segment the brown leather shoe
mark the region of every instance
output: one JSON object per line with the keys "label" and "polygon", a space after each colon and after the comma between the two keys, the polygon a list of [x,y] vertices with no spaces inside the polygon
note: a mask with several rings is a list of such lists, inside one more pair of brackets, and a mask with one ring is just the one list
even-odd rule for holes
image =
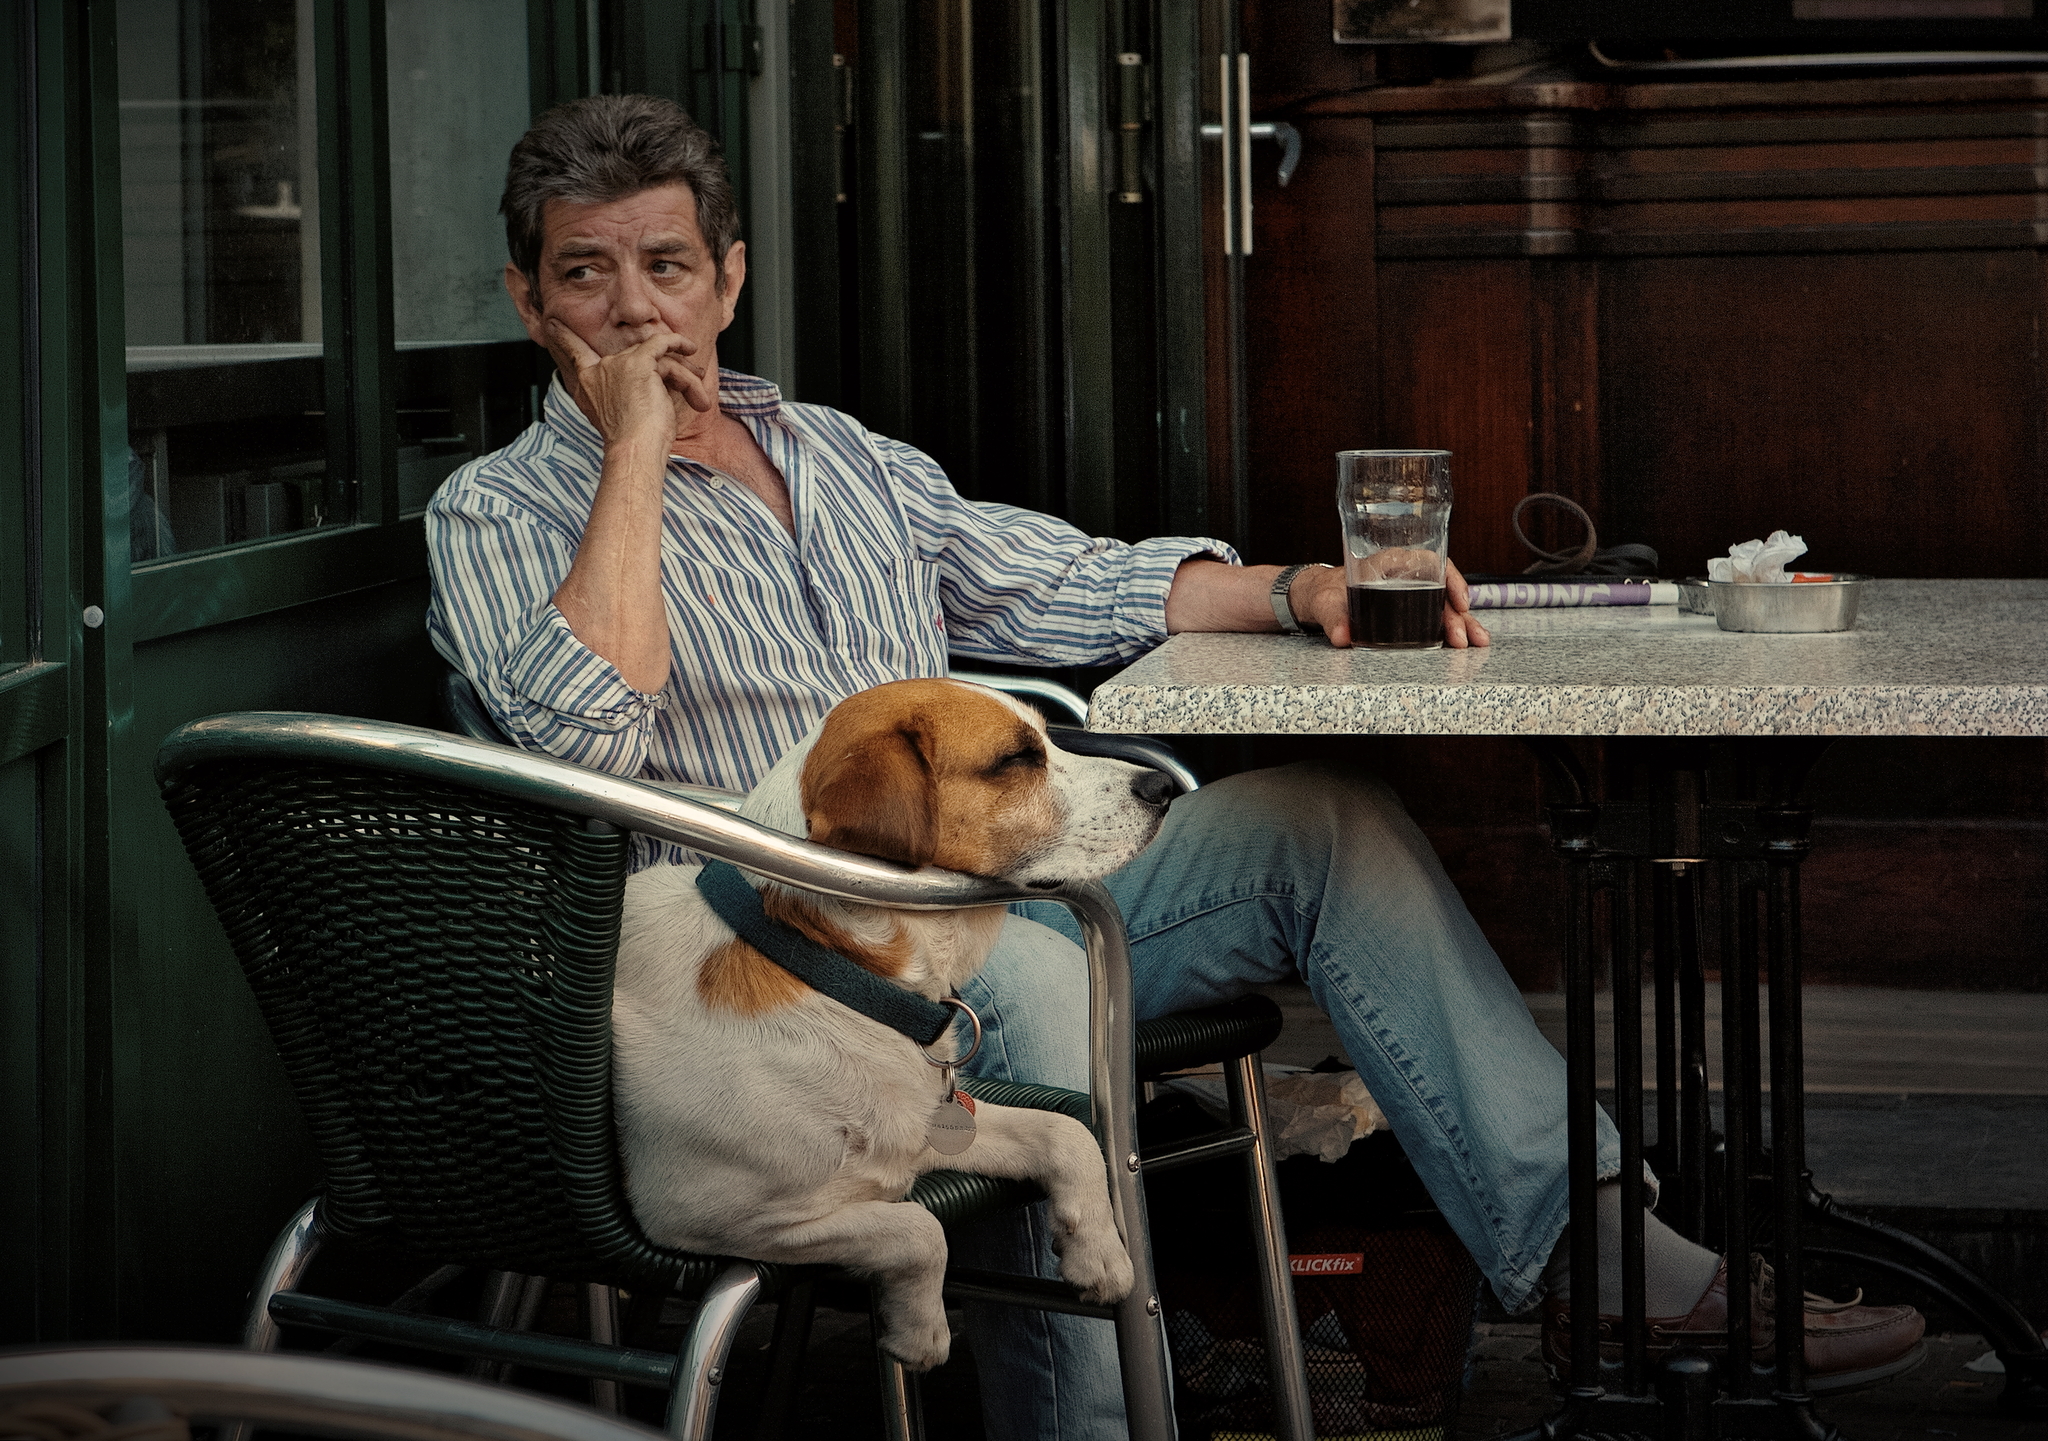
{"label": "brown leather shoe", "polygon": [[[1804,1352],[1809,1393],[1829,1394],[1862,1387],[1909,1371],[1924,1358],[1924,1318],[1910,1306],[1861,1306],[1860,1293],[1849,1302],[1833,1302],[1808,1294],[1806,1299]],[[1720,1361],[1727,1349],[1727,1267],[1724,1259],[1706,1293],[1685,1317],[1647,1318],[1646,1360],[1653,1367],[1678,1350],[1693,1351]],[[1751,1325],[1753,1365],[1770,1367],[1775,1336],[1775,1285],[1773,1271],[1759,1255],[1751,1257]],[[1543,1304],[1543,1359],[1558,1379],[1569,1377],[1571,1329],[1569,1305],[1552,1298]],[[1603,1372],[1619,1368],[1621,1317],[1603,1314],[1598,1319]]]}

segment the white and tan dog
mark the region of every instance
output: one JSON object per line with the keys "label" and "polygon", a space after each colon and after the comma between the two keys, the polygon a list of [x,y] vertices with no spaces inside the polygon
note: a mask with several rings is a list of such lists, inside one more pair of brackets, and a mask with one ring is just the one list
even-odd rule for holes
{"label": "white and tan dog", "polygon": [[[733,933],[698,893],[695,867],[657,867],[634,876],[627,891],[613,1013],[617,1110],[632,1207],[650,1239],[669,1247],[779,1262],[841,1264],[875,1283],[885,1350],[915,1369],[942,1363],[950,1344],[940,1291],[947,1247],[939,1222],[903,1197],[920,1173],[944,1168],[1032,1180],[1044,1187],[1062,1276],[1094,1301],[1122,1298],[1133,1271],[1111,1212],[1102,1157],[1087,1128],[1060,1114],[979,1103],[975,1139],[961,1155],[940,1155],[926,1143],[941,1077],[911,1039],[818,993]],[[1156,772],[1053,748],[1037,713],[989,689],[961,682],[928,680],[890,683],[846,699],[760,783],[741,813],[764,824],[845,850],[1043,888],[1109,873],[1139,852],[1156,832],[1170,787]],[[752,878],[767,914],[891,982],[934,1000],[950,995],[980,969],[1004,922],[1004,908],[909,913],[833,900]],[[950,1055],[964,1024],[934,1049]]]}

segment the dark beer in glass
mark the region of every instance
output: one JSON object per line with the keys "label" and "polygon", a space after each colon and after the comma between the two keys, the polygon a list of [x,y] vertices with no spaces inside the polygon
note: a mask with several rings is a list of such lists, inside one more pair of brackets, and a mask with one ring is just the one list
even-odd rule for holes
{"label": "dark beer in glass", "polygon": [[1447,537],[1452,501],[1448,452],[1431,450],[1365,451],[1339,452],[1338,506],[1343,527],[1351,643],[1356,647],[1372,649],[1419,649],[1443,646]]}

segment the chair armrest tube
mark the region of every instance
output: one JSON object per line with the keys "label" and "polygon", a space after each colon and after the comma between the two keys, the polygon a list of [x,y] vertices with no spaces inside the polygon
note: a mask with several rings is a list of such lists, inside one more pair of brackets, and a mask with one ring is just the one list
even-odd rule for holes
{"label": "chair armrest tube", "polygon": [[1141,1023],[1137,1029],[1137,1065],[1140,1078],[1151,1081],[1166,1073],[1231,1060],[1265,1050],[1279,1036],[1284,1019],[1278,1006],[1269,998],[1254,992],[1214,1006],[1181,1012]]}
{"label": "chair armrest tube", "polygon": [[157,776],[161,785],[198,764],[311,761],[378,769],[451,783],[599,821],[710,855],[791,885],[852,901],[909,909],[956,909],[1034,899],[1060,899],[1058,895],[928,867],[913,872],[895,864],[818,845],[648,785],[549,757],[420,727],[328,715],[290,712],[242,712],[206,718],[179,727],[157,750]]}
{"label": "chair armrest tube", "polygon": [[950,678],[983,685],[1014,696],[1029,697],[1045,702],[1083,727],[1087,721],[1087,702],[1075,691],[1061,683],[1034,676],[997,673],[954,667],[949,670]]}
{"label": "chair armrest tube", "polygon": [[953,1301],[985,1301],[1069,1314],[1113,1320],[1116,1307],[1082,1300],[1071,1285],[1059,1281],[966,1268],[949,1268],[945,1275],[944,1296]]}
{"label": "chair armrest tube", "polygon": [[396,1312],[381,1307],[292,1292],[281,1292],[271,1298],[268,1311],[278,1323],[365,1337],[450,1354],[515,1363],[580,1376],[664,1388],[671,1386],[678,1360],[675,1355],[622,1348],[451,1319]]}
{"label": "chair armrest tube", "polygon": [[1147,736],[1095,732],[1054,724],[1048,727],[1049,738],[1061,749],[1074,754],[1109,757],[1162,772],[1175,781],[1184,794],[1199,788],[1199,777],[1163,742]]}
{"label": "chair armrest tube", "polygon": [[1092,1109],[1089,1097],[1082,1093],[1054,1087],[968,1076],[961,1076],[958,1087],[977,1100],[999,1105],[1058,1112],[1067,1115],[1085,1125],[1092,1126]]}

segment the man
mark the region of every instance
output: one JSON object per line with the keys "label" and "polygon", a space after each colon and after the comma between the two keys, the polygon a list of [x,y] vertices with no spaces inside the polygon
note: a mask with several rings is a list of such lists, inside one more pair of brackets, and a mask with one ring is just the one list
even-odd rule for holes
{"label": "man", "polygon": [[[617,773],[747,788],[839,698],[889,679],[945,674],[947,655],[1058,666],[1129,660],[1176,630],[1276,630],[1275,567],[1242,567],[1228,546],[1203,538],[1103,541],[1026,510],[963,501],[928,457],[820,407],[785,404],[769,383],[718,369],[715,348],[746,277],[731,191],[710,140],[672,104],[647,97],[595,97],[550,111],[514,149],[503,205],[511,254],[505,282],[529,333],[558,363],[543,422],[450,478],[427,514],[434,569],[433,640],[521,744]],[[1108,883],[1127,919],[1141,1017],[1217,1001],[1269,980],[1305,979],[1448,1219],[1510,1311],[1561,1287],[1566,1197],[1562,1067],[1418,831],[1380,784],[1335,768],[1293,767],[1227,778],[1175,803],[1154,846]],[[999,1310],[975,1326],[990,1435],[1111,1436],[1123,1431],[1113,1350],[1106,1324]],[[989,1073],[1085,1089],[1085,1039],[1073,1024],[1085,970],[1062,910],[1041,923],[1016,915],[967,998],[984,1019]],[[1713,1332],[1721,1316],[1719,1259],[1647,1218],[1650,1314],[1669,1331]],[[1920,1320],[1906,1308],[1826,1312],[1826,1324],[1860,1338],[1842,1375],[1910,1364]],[[1338,646],[1348,644],[1342,572],[1295,567],[1286,601]],[[1618,1312],[1619,1186],[1602,1187],[1603,1312]],[[1048,1265],[1041,1238],[1009,1232],[979,1241],[978,1264]],[[1450,646],[1488,644],[1454,571],[1444,625]],[[643,840],[636,864],[678,862],[683,854]],[[1618,1138],[1602,1124],[1602,1175],[1618,1172]]]}

